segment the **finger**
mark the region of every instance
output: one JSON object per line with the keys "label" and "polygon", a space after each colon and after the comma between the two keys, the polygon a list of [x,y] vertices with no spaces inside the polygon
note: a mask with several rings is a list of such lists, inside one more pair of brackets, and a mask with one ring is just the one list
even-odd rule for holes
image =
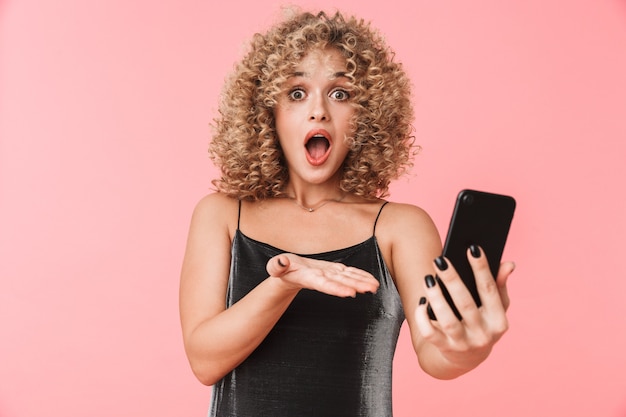
{"label": "finger", "polygon": [[503,306],[507,310],[510,305],[510,299],[508,293],[507,285],[508,279],[510,275],[515,269],[516,265],[512,262],[506,262],[501,264],[499,269],[497,278],[496,279],[496,283],[498,287]]}
{"label": "finger", "polygon": [[455,339],[461,337],[464,333],[464,325],[457,317],[445,297],[441,286],[436,278],[431,275],[426,275],[425,280],[425,287],[426,295],[429,301],[432,310],[437,318],[438,325],[444,334],[451,338]]}
{"label": "finger", "polygon": [[345,268],[336,274],[337,278],[345,282],[350,283],[354,285],[372,290],[376,290],[380,284],[378,280],[370,273],[361,269],[353,267],[343,267]]}
{"label": "finger", "polygon": [[[327,294],[342,297],[354,297],[357,293],[376,292],[380,282],[369,273],[365,271],[339,263],[298,257],[292,254],[284,254],[290,262],[289,270],[283,273],[282,278],[297,284],[302,288],[306,288]],[[274,271],[279,261],[269,260],[270,270]],[[285,257],[280,257],[281,262]]]}
{"label": "finger", "polygon": [[289,257],[284,254],[280,254],[273,257],[267,262],[266,267],[267,272],[270,276],[279,277],[287,272],[291,263],[290,262]]}
{"label": "finger", "polygon": [[435,259],[434,264],[438,271],[437,274],[447,289],[452,300],[459,313],[463,319],[471,323],[480,320],[480,314],[475,301],[467,287],[457,272],[453,265],[449,263],[445,257],[441,256]]}
{"label": "finger", "polygon": [[356,287],[361,292],[375,292],[379,286],[379,282],[371,273],[355,267],[347,266],[341,263],[318,260],[307,260],[307,264],[309,268],[314,268],[320,271],[321,274],[328,279],[334,280],[343,285],[351,287]]}
{"label": "finger", "polygon": [[438,330],[430,319],[427,310],[428,302],[426,297],[420,297],[419,304],[415,311],[414,317],[418,329],[423,338],[433,344],[438,345],[445,338],[439,330]]}
{"label": "finger", "polygon": [[347,287],[359,293],[364,293],[368,292],[375,293],[380,285],[379,281],[368,272],[352,267],[346,267],[342,265],[334,269],[326,271],[325,276],[330,280],[334,281],[339,286]]}
{"label": "finger", "polygon": [[[483,318],[489,323],[489,327],[497,332],[503,332],[508,325],[505,312],[506,310],[501,295],[501,291],[490,270],[487,258],[483,251],[477,245],[472,245],[468,251],[468,259],[474,273],[478,293],[482,302]],[[506,282],[506,276],[500,278]]]}
{"label": "finger", "polygon": [[493,276],[490,269],[487,258],[482,249],[476,245],[471,245],[467,252],[468,259],[473,271],[476,283],[477,290],[483,306],[488,310],[492,309],[497,310],[499,309],[504,310],[500,296],[500,292],[496,280]]}
{"label": "finger", "polygon": [[347,279],[342,279],[340,275],[326,271],[316,271],[305,278],[304,281],[306,287],[326,294],[341,297],[356,297],[357,293],[362,292],[367,292],[354,287],[356,287],[353,282]]}

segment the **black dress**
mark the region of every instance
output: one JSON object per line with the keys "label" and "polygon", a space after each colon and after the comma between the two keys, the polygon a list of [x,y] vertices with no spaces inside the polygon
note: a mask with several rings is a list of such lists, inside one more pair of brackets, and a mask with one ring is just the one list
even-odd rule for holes
{"label": "black dress", "polygon": [[[404,316],[399,295],[379,249],[375,235],[375,227],[383,204],[374,222],[373,235],[363,242],[347,248],[306,256],[312,258],[339,262],[368,271],[379,280],[380,286],[376,294],[359,294],[354,298],[340,298],[309,290],[301,290],[265,339],[245,361],[214,385],[209,416],[222,417],[305,417],[309,416],[332,417],[392,417],[392,362],[400,329]],[[266,263],[272,257],[285,251],[247,237],[239,229],[239,224],[232,243],[232,260],[226,305],[231,306],[267,278]]]}

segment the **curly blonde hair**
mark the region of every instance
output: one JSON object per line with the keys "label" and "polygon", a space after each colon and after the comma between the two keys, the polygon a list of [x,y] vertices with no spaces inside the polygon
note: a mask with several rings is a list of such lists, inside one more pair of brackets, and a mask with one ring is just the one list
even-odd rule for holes
{"label": "curly blonde hair", "polygon": [[302,12],[273,27],[264,34],[254,34],[249,51],[239,63],[227,81],[221,97],[218,116],[214,121],[214,134],[209,146],[210,159],[221,170],[222,176],[212,181],[217,190],[240,199],[254,200],[283,196],[289,175],[278,140],[275,125],[274,108],[282,91],[282,85],[307,52],[313,49],[331,47],[335,48],[345,57],[351,85],[351,103],[356,108],[351,124],[353,133],[349,140],[350,150],[343,165],[340,186],[343,191],[369,199],[388,196],[389,183],[410,169],[413,144],[412,128],[413,114],[410,93],[410,83],[400,63],[394,62],[394,55],[380,34],[367,23],[354,17],[345,18],[339,11],[332,16],[322,12],[316,14]]}

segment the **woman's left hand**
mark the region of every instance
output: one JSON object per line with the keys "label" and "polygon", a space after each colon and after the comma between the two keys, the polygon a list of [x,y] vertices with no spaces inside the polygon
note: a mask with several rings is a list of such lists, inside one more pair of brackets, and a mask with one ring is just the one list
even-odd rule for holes
{"label": "woman's left hand", "polygon": [[[485,254],[480,250],[477,257],[473,256],[468,249],[468,258],[475,276],[478,292],[482,305],[478,307],[453,266],[442,256],[434,261],[437,273],[446,287],[463,319],[459,320],[445,299],[440,287],[432,276],[425,278],[426,300],[422,299],[415,313],[416,324],[424,340],[434,346],[449,366],[457,369],[460,373],[472,369],[487,358],[493,346],[508,329],[508,320],[506,314],[510,302],[506,286],[507,280],[515,266],[512,262],[501,263],[496,280],[491,273]],[[427,309],[429,303],[438,320],[434,321],[429,318]]]}

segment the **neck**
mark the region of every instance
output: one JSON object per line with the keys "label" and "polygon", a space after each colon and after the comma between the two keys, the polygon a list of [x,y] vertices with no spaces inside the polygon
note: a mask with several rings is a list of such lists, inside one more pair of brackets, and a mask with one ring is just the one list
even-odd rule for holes
{"label": "neck", "polygon": [[346,193],[337,187],[311,187],[301,188],[290,186],[286,188],[285,193],[296,205],[307,211],[312,212],[320,208],[330,202],[337,202],[341,201],[346,197]]}
{"label": "neck", "polygon": [[296,205],[297,205],[304,210],[308,212],[313,212],[319,209],[328,203],[333,202],[340,202],[345,198],[346,194],[344,193],[341,197],[337,198],[327,199],[320,201],[318,204],[310,206],[306,206],[298,202],[296,198],[290,197],[289,198],[293,200]]}

